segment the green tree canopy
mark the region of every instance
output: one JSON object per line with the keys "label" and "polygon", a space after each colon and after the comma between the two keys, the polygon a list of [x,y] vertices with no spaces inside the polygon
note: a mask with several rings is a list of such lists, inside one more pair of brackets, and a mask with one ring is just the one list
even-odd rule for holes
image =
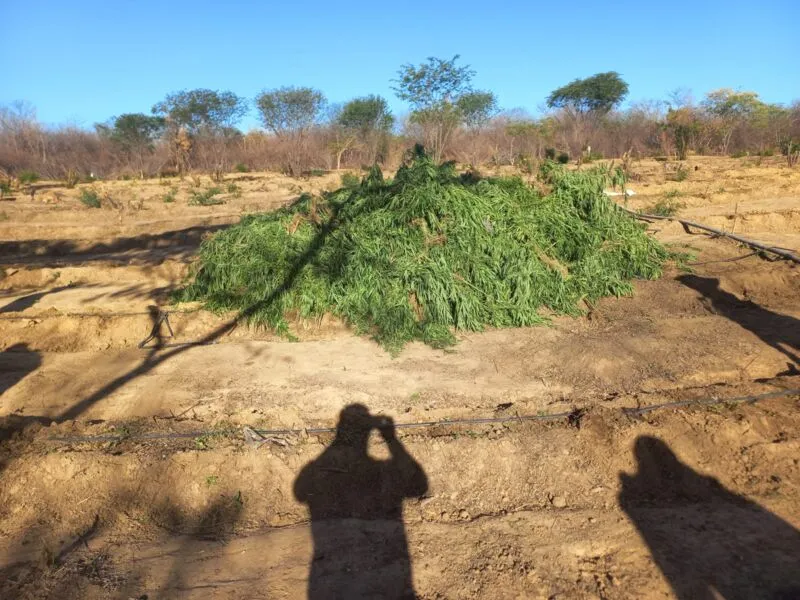
{"label": "green tree canopy", "polygon": [[356,131],[364,135],[374,131],[390,131],[394,123],[394,118],[389,109],[387,101],[382,97],[373,95],[351,100],[343,106],[336,119],[336,123],[343,128]]}
{"label": "green tree canopy", "polygon": [[222,92],[208,89],[194,89],[181,91],[169,94],[163,101],[153,106],[152,110],[153,114],[163,116],[170,122],[179,127],[184,127],[193,134],[205,130],[215,131],[233,127],[247,112],[247,103],[244,99],[229,91]]}
{"label": "green tree canopy", "polygon": [[289,86],[271,90],[265,90],[255,98],[255,103],[261,120],[265,128],[280,136],[292,133],[302,132],[310,128],[318,119],[326,103],[326,99],[320,91],[306,87],[293,87]]}
{"label": "green tree canopy", "polygon": [[398,79],[394,80],[397,86],[392,88],[400,99],[409,102],[414,110],[430,109],[440,106],[445,103],[455,103],[460,96],[467,92],[471,91],[471,80],[475,73],[469,66],[455,66],[460,55],[455,55],[451,60],[445,60],[433,57],[429,57],[426,62],[416,66],[409,64],[402,65],[398,73]]}
{"label": "green tree canopy", "polygon": [[547,105],[551,108],[568,108],[582,114],[588,113],[605,114],[621,103],[628,93],[628,85],[617,72],[600,73],[584,79],[576,79],[568,84],[553,91],[547,98]]}
{"label": "green tree canopy", "polygon": [[702,103],[703,107],[711,114],[724,119],[737,120],[747,118],[763,108],[764,104],[759,98],[757,93],[747,91],[741,92],[737,92],[731,89],[723,88],[708,93]]}
{"label": "green tree canopy", "polygon": [[448,61],[430,56],[425,63],[416,66],[408,64],[401,66],[393,88],[399,98],[408,102],[412,107],[410,121],[422,127],[426,143],[435,161],[442,160],[444,152],[455,130],[463,123],[471,127],[478,127],[486,122],[496,110],[496,101],[493,93],[472,90],[471,82],[475,72],[468,66],[457,66],[456,62],[460,56],[456,55]]}
{"label": "green tree canopy", "polygon": [[492,92],[484,91],[466,92],[457,99],[456,105],[461,114],[462,120],[466,126],[475,129],[485,125],[497,111],[497,103],[496,98]]}
{"label": "green tree canopy", "polygon": [[127,150],[132,150],[151,147],[154,141],[158,139],[164,132],[166,124],[165,118],[157,116],[152,116],[141,113],[127,113],[112,118],[109,125],[102,124],[96,127],[99,133],[107,137]]}

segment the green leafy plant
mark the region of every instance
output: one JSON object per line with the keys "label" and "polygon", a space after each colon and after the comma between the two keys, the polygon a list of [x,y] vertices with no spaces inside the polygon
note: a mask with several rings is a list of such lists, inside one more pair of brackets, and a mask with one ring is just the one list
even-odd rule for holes
{"label": "green leafy plant", "polygon": [[582,159],[584,163],[591,163],[597,160],[602,160],[604,157],[602,153],[595,151],[591,151],[583,154]]}
{"label": "green leafy plant", "polygon": [[667,175],[666,179],[670,181],[681,182],[685,181],[689,176],[690,170],[683,165],[679,164],[674,172]]}
{"label": "green leafy plant", "polygon": [[671,200],[679,197],[682,196],[682,192],[679,190],[675,189],[671,189],[664,192],[664,197],[669,200]]}
{"label": "green leafy plant", "polygon": [[557,155],[557,161],[558,163],[563,165],[568,163],[570,158],[568,154],[563,152]]}
{"label": "green leafy plant", "polygon": [[214,186],[206,189],[194,189],[189,192],[190,196],[189,205],[194,205],[207,206],[224,204],[224,200],[217,197],[223,191],[218,187]]}
{"label": "green leafy plant", "polygon": [[250,172],[250,170],[249,166],[243,163],[238,163],[234,166],[234,170],[239,173],[246,173]]}
{"label": "green leafy plant", "polygon": [[35,183],[40,180],[39,174],[34,171],[30,170],[22,170],[18,175],[18,179],[20,184],[27,185]]}
{"label": "green leafy plant", "polygon": [[232,182],[227,185],[226,189],[227,193],[231,195],[234,198],[240,198],[242,195],[242,191],[240,187],[235,183]]}
{"label": "green leafy plant", "polygon": [[676,202],[672,199],[666,198],[658,201],[654,204],[645,208],[642,212],[646,214],[651,214],[661,216],[674,216],[679,210],[685,206],[683,203]]}
{"label": "green leafy plant", "polygon": [[177,194],[178,189],[173,187],[161,197],[164,203],[171,203],[175,202]]}
{"label": "green leafy plant", "polygon": [[361,178],[357,175],[350,172],[346,172],[341,175],[341,183],[344,188],[349,188],[358,186],[361,182]]}
{"label": "green leafy plant", "polygon": [[11,193],[12,189],[10,182],[6,181],[0,181],[0,197],[2,197],[6,195],[7,194]]}
{"label": "green leafy plant", "polygon": [[369,333],[390,351],[398,351],[407,341],[418,339],[438,348],[455,342],[453,330],[480,330],[486,326],[501,327],[526,326],[548,322],[547,313],[579,315],[582,300],[632,293],[631,277],[657,278],[668,255],[661,245],[646,234],[644,226],[617,208],[602,192],[609,182],[610,169],[590,169],[574,172],[552,163],[549,179],[550,192],[545,196],[518,178],[462,178],[451,163],[438,165],[418,148],[392,180],[385,180],[377,167],[356,187],[346,188],[318,197],[303,195],[290,206],[271,213],[250,215],[202,243],[193,281],[175,296],[179,300],[199,300],[212,310],[239,310],[248,322],[272,326],[284,335],[290,333],[286,314],[309,317],[333,313],[352,325],[357,332]]}
{"label": "green leafy plant", "polygon": [[98,193],[94,190],[85,189],[81,191],[79,198],[80,202],[89,208],[101,208],[101,199]]}

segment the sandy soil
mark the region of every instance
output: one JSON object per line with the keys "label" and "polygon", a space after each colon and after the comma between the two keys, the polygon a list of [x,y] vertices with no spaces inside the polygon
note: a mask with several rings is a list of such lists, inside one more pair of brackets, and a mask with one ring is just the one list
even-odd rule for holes
{"label": "sandy soil", "polygon": [[[687,234],[678,224],[655,224],[652,234],[694,254],[692,273],[671,268],[660,281],[637,282],[634,297],[604,300],[579,319],[559,318],[549,327],[460,334],[458,346],[445,353],[414,343],[395,358],[330,318],[293,325],[300,342],[288,342],[267,331],[228,327],[231,317],[168,304],[169,291],[182,282],[200,240],[249,212],[277,207],[302,192],[335,188],[337,175],[296,181],[273,174],[245,174],[223,182],[225,205],[188,206],[190,190],[211,186],[210,180],[93,183],[108,200],[100,210],[81,206],[78,190],[51,187],[0,205],[0,434],[0,596],[11,598],[383,598],[800,598],[800,270],[785,262],[769,262],[728,241]],[[688,161],[689,179],[670,182],[673,166],[653,161],[635,162],[630,207],[644,210],[669,193],[686,217],[790,249],[800,247],[800,171],[783,167],[779,160],[697,158]],[[158,308],[174,309],[154,340],[139,348],[158,320]],[[456,419],[457,423],[410,426]]]}

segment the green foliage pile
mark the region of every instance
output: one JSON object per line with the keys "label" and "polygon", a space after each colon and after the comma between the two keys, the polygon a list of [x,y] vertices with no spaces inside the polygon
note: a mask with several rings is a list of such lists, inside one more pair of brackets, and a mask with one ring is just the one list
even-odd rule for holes
{"label": "green foliage pile", "polygon": [[314,317],[328,312],[346,319],[359,333],[369,333],[390,351],[397,351],[408,341],[418,339],[438,347],[454,343],[453,330],[482,330],[485,326],[506,327],[542,324],[552,314],[580,315],[580,301],[632,293],[631,278],[658,278],[668,252],[645,233],[642,226],[618,209],[603,193],[604,186],[616,177],[607,167],[571,172],[553,162],[543,172],[551,191],[544,196],[518,178],[481,179],[472,174],[458,176],[452,164],[437,165],[419,149],[393,180],[384,180],[376,167],[358,186],[344,188],[320,198],[303,195],[292,205],[271,213],[245,216],[240,223],[203,242],[193,282],[178,294],[178,300],[202,300],[210,310],[239,310],[250,323],[268,325],[288,335],[287,317]]}

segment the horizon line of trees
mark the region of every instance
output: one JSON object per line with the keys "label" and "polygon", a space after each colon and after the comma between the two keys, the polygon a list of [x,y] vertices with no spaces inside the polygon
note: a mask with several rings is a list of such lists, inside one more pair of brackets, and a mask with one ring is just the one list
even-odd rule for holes
{"label": "horizon line of trees", "polygon": [[[579,162],[598,158],[666,156],[684,160],[689,153],[727,155],[782,153],[793,166],[800,153],[800,100],[788,106],[763,102],[755,92],[718,89],[696,102],[687,90],[675,90],[664,100],[639,102],[621,110],[629,85],[614,71],[574,80],[551,92],[546,100],[547,112],[536,119],[520,111],[501,111],[493,92],[473,88],[474,69],[459,64],[457,55],[448,60],[431,57],[419,65],[403,64],[392,81],[394,93],[411,107],[407,116],[399,123],[383,97],[369,94],[338,105],[329,103],[322,92],[313,88],[289,86],[263,91],[250,101],[230,91],[198,89],[170,93],[147,113],[128,113],[116,116],[90,130],[72,126],[48,128],[37,122],[34,108],[22,101],[0,108],[0,175],[74,180],[86,177],[148,176],[203,171],[218,177],[233,170],[273,170],[295,175],[317,169],[362,168],[376,163],[389,167],[397,166],[408,147],[421,142],[437,161],[453,160],[472,165],[511,165],[525,168],[555,153]],[[244,133],[235,127],[253,105],[263,129]]]}

